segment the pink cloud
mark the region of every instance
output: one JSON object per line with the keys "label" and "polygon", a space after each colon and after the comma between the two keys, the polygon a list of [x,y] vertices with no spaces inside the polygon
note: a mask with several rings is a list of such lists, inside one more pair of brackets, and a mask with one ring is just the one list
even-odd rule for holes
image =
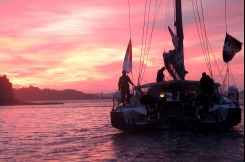
{"label": "pink cloud", "polygon": [[[63,89],[72,88],[86,92],[107,91],[114,91],[117,87],[118,78],[121,74],[122,63],[130,36],[129,23],[129,13],[128,2],[124,0],[109,0],[105,1],[91,0],[82,0],[84,1],[70,0],[51,1],[43,0],[13,0],[0,2],[0,36],[1,47],[0,47],[1,69],[5,70],[1,73],[7,73],[15,85],[31,84],[43,88],[50,88]],[[172,1],[162,1],[152,37],[148,63],[149,64],[146,70],[147,82],[154,82],[157,69],[163,66],[162,53],[172,48],[171,41],[167,42],[164,40],[171,37],[166,29],[168,20],[173,29],[173,20],[166,16],[168,11],[172,11]],[[201,72],[207,71],[205,62],[199,59],[203,56],[194,20],[191,1],[183,1],[183,18],[185,34],[185,57],[186,67],[189,72],[187,79],[199,80]],[[220,67],[224,67],[221,56],[226,29],[224,14],[225,10],[223,1],[206,0],[203,4],[206,32],[214,54]],[[142,42],[144,18],[145,1],[140,0],[130,1],[130,22],[133,51],[134,70],[133,74],[134,82],[137,82],[138,72],[139,58],[142,53]],[[227,31],[239,40],[244,41],[244,2],[240,0],[227,2]],[[231,63],[233,75],[237,80],[236,82],[240,89],[244,89],[244,69],[244,49],[234,57]],[[155,1],[151,1],[151,13],[148,26],[148,42],[150,37],[152,26],[154,13]]]}

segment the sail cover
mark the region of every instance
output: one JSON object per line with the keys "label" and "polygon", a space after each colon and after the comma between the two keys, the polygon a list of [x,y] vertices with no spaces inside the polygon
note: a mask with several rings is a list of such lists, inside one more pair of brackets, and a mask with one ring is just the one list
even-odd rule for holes
{"label": "sail cover", "polygon": [[174,50],[170,50],[169,52],[164,52],[163,54],[163,58],[165,65],[165,66],[167,70],[173,78],[175,80],[184,80],[187,73],[187,72],[185,69],[183,57],[183,39],[179,39],[174,33],[169,26],[168,29],[172,38],[172,41],[174,46]]}
{"label": "sail cover", "polygon": [[174,33],[170,27],[168,25],[168,29],[170,33],[172,38],[172,42],[176,50],[177,48],[178,50],[178,38]]}
{"label": "sail cover", "polygon": [[126,71],[127,74],[131,72],[132,72],[132,46],[131,39],[130,39],[127,49],[124,60],[123,65],[123,70]]}
{"label": "sail cover", "polygon": [[224,62],[228,63],[228,62],[232,60],[236,53],[240,51],[242,47],[242,43],[227,33],[226,32],[226,36],[223,48],[223,58]]}
{"label": "sail cover", "polygon": [[187,75],[187,70],[186,72],[185,67],[182,60],[181,59],[181,55],[179,51],[175,49],[173,50],[168,51],[170,52],[164,52],[163,54],[163,58],[165,65],[166,68],[170,74],[173,78],[175,80],[184,80],[186,73]]}

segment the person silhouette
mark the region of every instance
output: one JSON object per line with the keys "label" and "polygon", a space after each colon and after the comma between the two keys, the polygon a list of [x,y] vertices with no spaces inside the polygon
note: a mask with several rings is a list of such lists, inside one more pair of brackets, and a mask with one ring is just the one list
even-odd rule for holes
{"label": "person silhouette", "polygon": [[214,89],[213,85],[214,83],[212,78],[204,72],[203,71],[202,76],[200,80],[201,84],[201,92],[204,93],[208,94],[210,97],[213,93]]}
{"label": "person silhouette", "polygon": [[118,87],[118,88],[121,92],[121,97],[123,105],[125,105],[125,95],[126,97],[126,104],[129,104],[130,102],[130,94],[129,87],[129,83],[134,86],[135,86],[131,80],[128,76],[127,74],[126,76],[126,71],[123,70],[122,72],[122,76],[119,78]]}
{"label": "person silhouette", "polygon": [[163,72],[165,69],[165,67],[162,67],[162,68],[158,70],[157,75],[156,82],[161,82],[165,81],[164,75]]}

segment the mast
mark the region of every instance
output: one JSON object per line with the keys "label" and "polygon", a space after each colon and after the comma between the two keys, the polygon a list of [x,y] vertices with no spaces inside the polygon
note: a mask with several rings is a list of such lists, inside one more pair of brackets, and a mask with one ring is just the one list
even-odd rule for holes
{"label": "mast", "polygon": [[184,59],[183,44],[184,35],[183,32],[182,14],[182,9],[181,0],[176,0],[176,21],[175,23],[176,31],[178,39],[178,51],[179,51],[181,55],[181,59],[184,65]]}
{"label": "mast", "polygon": [[182,15],[182,11],[181,0],[175,0],[175,15],[176,15],[174,24],[176,29],[176,34],[172,31],[170,27],[168,27],[170,33],[172,37],[172,41],[174,46],[174,49],[169,51],[170,52],[164,52],[163,55],[165,66],[167,70],[173,78],[175,80],[185,80],[185,76],[188,72],[185,69],[184,62],[183,41],[184,37],[183,30]]}

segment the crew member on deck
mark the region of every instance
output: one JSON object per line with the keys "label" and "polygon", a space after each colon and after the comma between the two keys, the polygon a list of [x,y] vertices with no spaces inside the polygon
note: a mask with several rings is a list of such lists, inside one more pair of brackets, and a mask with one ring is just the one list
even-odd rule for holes
{"label": "crew member on deck", "polygon": [[158,70],[157,75],[156,82],[161,82],[165,81],[164,75],[163,72],[165,69],[165,67],[162,67],[162,68]]}
{"label": "crew member on deck", "polygon": [[126,103],[129,104],[130,102],[130,94],[129,87],[129,83],[134,86],[135,86],[128,76],[126,75],[126,71],[122,71],[122,75],[119,79],[118,85],[118,89],[121,90],[121,94],[123,106],[125,103],[125,95],[126,97]]}
{"label": "crew member on deck", "polygon": [[214,90],[214,86],[213,88],[214,84],[213,86],[214,83],[212,78],[204,72],[203,71],[202,76],[200,80],[201,84],[201,92],[204,93],[208,94],[209,96],[209,97],[213,94]]}

